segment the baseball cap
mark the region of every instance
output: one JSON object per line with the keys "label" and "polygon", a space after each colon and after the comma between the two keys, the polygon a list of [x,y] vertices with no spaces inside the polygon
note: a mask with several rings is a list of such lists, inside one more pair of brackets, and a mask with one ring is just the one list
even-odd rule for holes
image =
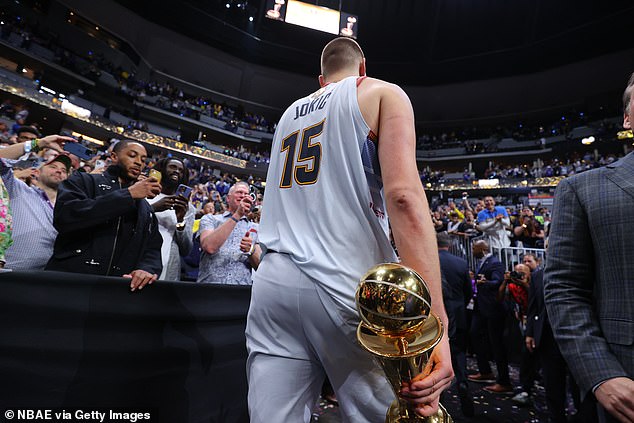
{"label": "baseball cap", "polygon": [[62,152],[55,156],[53,157],[43,164],[42,166],[46,166],[51,164],[56,161],[60,162],[64,164],[66,168],[68,173],[70,173],[71,168],[73,164],[72,161],[71,157],[66,152]]}

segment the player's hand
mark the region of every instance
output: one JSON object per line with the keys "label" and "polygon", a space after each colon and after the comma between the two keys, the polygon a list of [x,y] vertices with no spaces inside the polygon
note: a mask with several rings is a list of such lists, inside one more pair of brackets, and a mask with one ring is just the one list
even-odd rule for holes
{"label": "player's hand", "polygon": [[409,383],[404,383],[401,389],[400,396],[414,406],[417,414],[424,417],[428,417],[437,414],[440,395],[443,391],[449,387],[454,377],[454,373],[452,368],[448,337],[445,336],[435,348],[424,370]]}
{"label": "player's hand", "polygon": [[624,377],[617,377],[605,381],[595,390],[595,396],[601,405],[613,416],[619,421],[625,423],[629,423],[634,422],[634,380]]}
{"label": "player's hand", "polygon": [[134,184],[128,188],[129,191],[133,199],[149,198],[153,198],[161,192],[162,187],[156,178],[151,177],[139,180]]}
{"label": "player's hand", "polygon": [[137,289],[141,290],[145,286],[154,282],[159,277],[155,274],[150,274],[149,272],[142,270],[134,270],[129,274],[123,275],[123,277],[132,279],[130,285],[131,291],[135,291]]}

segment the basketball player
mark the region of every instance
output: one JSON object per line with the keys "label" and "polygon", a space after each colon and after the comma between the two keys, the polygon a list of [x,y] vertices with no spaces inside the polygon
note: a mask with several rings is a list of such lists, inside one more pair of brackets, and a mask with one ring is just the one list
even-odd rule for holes
{"label": "basketball player", "polygon": [[[293,103],[282,116],[274,137],[259,237],[267,251],[255,276],[246,332],[248,349],[249,409],[252,422],[308,422],[326,374],[335,390],[343,421],[365,423],[382,421],[394,395],[381,369],[356,342],[356,328],[359,322],[354,297],[359,280],[367,270],[378,263],[398,261],[388,236],[388,211],[395,241],[403,264],[413,268],[423,276],[431,290],[433,311],[448,325],[441,294],[441,281],[435,235],[428,206],[416,167],[414,117],[409,98],[398,86],[365,76],[365,58],[359,45],[350,38],[338,38],[325,45],[321,59],[320,90]],[[433,371],[403,386],[399,395],[413,403],[419,415],[428,416],[437,412],[439,393],[449,385],[453,376],[447,336],[432,354]]]}

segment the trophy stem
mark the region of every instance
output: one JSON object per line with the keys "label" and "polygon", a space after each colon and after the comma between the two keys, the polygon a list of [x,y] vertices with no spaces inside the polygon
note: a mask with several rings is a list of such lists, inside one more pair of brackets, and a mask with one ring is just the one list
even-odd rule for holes
{"label": "trophy stem", "polygon": [[399,354],[404,355],[408,354],[408,343],[406,339],[402,337],[398,337],[396,342],[396,346],[399,352]]}
{"label": "trophy stem", "polygon": [[422,417],[417,414],[412,404],[400,398],[400,392],[404,384],[408,383],[422,373],[430,359],[433,349],[442,336],[443,329],[440,320],[431,313],[425,324],[419,331],[410,334],[406,337],[391,337],[371,331],[361,323],[357,331],[357,337],[362,346],[375,356],[383,370],[396,397],[386,413],[386,423],[453,423],[452,418],[443,406],[439,405],[439,411],[432,416]]}

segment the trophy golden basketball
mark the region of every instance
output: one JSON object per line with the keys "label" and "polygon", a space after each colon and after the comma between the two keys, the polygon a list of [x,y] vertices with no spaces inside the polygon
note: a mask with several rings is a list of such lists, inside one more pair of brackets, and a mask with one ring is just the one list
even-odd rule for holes
{"label": "trophy golden basketball", "polygon": [[434,415],[426,418],[419,416],[408,402],[400,398],[399,393],[403,383],[408,382],[422,372],[430,358],[433,349],[441,339],[443,334],[442,322],[431,311],[431,296],[423,278],[411,269],[396,263],[383,263],[373,267],[362,277],[356,292],[356,302],[361,321],[357,330],[357,338],[361,346],[376,357],[384,371],[396,397],[386,414],[386,423],[452,423],[452,419],[446,410],[439,404],[439,411]]}

